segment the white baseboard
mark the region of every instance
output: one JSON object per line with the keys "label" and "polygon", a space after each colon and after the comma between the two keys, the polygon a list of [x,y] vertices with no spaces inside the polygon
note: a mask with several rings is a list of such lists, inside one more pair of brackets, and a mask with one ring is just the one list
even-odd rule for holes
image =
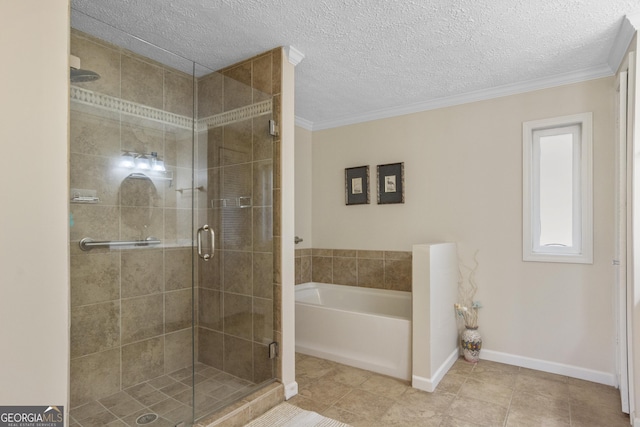
{"label": "white baseboard", "polygon": [[285,384],[284,390],[285,400],[288,400],[298,394],[298,385],[296,381],[293,382],[286,385]]}
{"label": "white baseboard", "polygon": [[426,378],[415,375],[412,376],[412,387],[425,391],[429,392],[433,392],[436,388],[445,375],[457,360],[459,356],[459,350],[456,348],[439,368],[437,369],[432,378]]}
{"label": "white baseboard", "polygon": [[412,387],[423,391],[432,392],[435,390],[435,387],[430,379],[423,377],[415,375],[412,375],[412,380],[411,385]]}
{"label": "white baseboard", "polygon": [[617,387],[618,385],[614,374],[610,373],[553,362],[489,350],[483,348],[480,353],[480,358],[486,360],[547,372],[607,385]]}

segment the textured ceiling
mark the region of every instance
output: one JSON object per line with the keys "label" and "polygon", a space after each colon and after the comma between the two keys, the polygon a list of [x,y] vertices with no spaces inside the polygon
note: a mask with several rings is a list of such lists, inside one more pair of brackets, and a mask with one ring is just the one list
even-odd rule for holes
{"label": "textured ceiling", "polygon": [[[216,70],[277,46],[293,46],[306,56],[296,68],[296,115],[300,122],[316,129],[363,120],[413,106],[417,108],[450,104],[456,99],[473,99],[473,94],[498,94],[505,88],[547,86],[552,82],[566,82],[612,74],[609,57],[625,15],[640,11],[640,0],[219,0],[72,0],[72,26],[81,30],[182,69],[184,61],[160,54],[142,40]],[[120,30],[135,37],[122,37]]]}

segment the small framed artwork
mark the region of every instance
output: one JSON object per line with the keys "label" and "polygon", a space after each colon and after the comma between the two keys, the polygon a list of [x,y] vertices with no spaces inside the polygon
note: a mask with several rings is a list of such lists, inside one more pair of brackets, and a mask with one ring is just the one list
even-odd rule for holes
{"label": "small framed artwork", "polygon": [[345,201],[346,205],[368,204],[370,199],[369,194],[369,166],[361,166],[359,167],[345,168]]}
{"label": "small framed artwork", "polygon": [[399,163],[387,164],[377,166],[377,173],[378,189],[377,204],[383,204],[404,203],[404,162]]}

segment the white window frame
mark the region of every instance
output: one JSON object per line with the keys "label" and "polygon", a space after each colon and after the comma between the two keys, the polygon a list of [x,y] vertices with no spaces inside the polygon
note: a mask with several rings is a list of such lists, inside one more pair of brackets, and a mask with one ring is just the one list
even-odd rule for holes
{"label": "white window frame", "polygon": [[[592,112],[540,120],[523,122],[523,260],[527,261],[593,264],[593,211]],[[539,149],[537,153],[534,134],[553,134],[556,129],[566,128],[572,126],[579,126],[579,144],[573,146],[574,164],[580,166],[574,170],[573,183],[574,200],[573,219],[573,246],[540,246],[539,241],[540,230],[539,185]]]}

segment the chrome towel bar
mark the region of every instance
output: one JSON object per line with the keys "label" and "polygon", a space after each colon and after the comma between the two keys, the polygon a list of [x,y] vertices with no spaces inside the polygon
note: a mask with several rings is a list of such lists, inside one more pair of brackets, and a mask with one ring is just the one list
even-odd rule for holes
{"label": "chrome towel bar", "polygon": [[123,246],[143,246],[156,245],[161,243],[161,241],[154,237],[150,237],[144,240],[115,241],[96,241],[90,238],[83,238],[79,243],[80,248],[84,251],[88,251],[94,248],[102,247]]}

